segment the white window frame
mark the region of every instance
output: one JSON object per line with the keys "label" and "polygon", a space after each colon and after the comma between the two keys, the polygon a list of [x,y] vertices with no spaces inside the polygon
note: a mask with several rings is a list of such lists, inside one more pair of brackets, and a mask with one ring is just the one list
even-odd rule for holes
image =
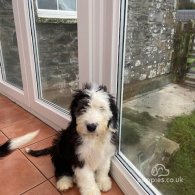
{"label": "white window frame", "polygon": [[[20,60],[21,74],[23,86],[23,89],[19,89],[18,87],[11,84],[6,81],[4,77],[3,79],[2,72],[0,74],[0,93],[7,96],[8,97],[13,101],[16,102],[23,107],[24,107],[28,108],[30,105],[27,89],[27,83],[26,68],[28,68],[24,65],[26,64],[25,59],[25,52],[23,46],[25,45],[21,44],[18,44],[19,60]],[[21,34],[21,26],[19,18],[19,14],[17,10],[17,5],[14,0],[12,3],[12,4],[14,19],[15,26],[17,39],[18,43],[23,38]],[[1,57],[2,69],[3,67],[3,57],[1,53]],[[5,70],[0,70],[3,71]]]}
{"label": "white window frame", "polygon": [[[58,9],[58,0],[57,1],[57,10],[43,9],[39,9],[38,7],[38,3],[37,1],[39,0],[36,0],[36,4],[37,12],[38,17],[43,18],[53,18],[68,19],[77,19],[77,11],[71,11],[61,10]],[[76,1],[76,10],[77,10],[77,0]]]}
{"label": "white window frame", "polygon": [[[84,69],[80,73],[79,77],[83,81],[88,81],[101,84],[102,83],[106,85],[111,93],[116,97],[117,96],[118,74],[120,74],[120,69],[118,69],[118,58],[120,50],[119,49],[119,44],[120,42],[119,37],[120,8],[126,10],[124,3],[121,6],[119,0],[79,0],[78,5],[79,7],[83,6],[86,10],[85,14],[78,13],[78,29],[79,35],[85,34],[85,40],[78,36],[79,45],[82,46],[79,50],[79,67]],[[155,194],[160,195],[160,192],[143,176],[132,163],[126,164],[127,160],[123,154],[120,152],[112,159],[111,174],[119,186],[126,195],[138,195]],[[87,63],[88,68],[87,70],[84,68]],[[86,75],[84,79],[82,75]],[[82,20],[82,26],[80,25]],[[124,55],[123,50],[122,53]]]}

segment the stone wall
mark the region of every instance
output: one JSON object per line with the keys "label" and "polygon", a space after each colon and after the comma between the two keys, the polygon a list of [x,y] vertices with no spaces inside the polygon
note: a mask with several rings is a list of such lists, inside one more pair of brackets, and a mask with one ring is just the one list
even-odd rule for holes
{"label": "stone wall", "polygon": [[42,93],[42,97],[47,100],[51,102],[64,108],[68,108],[71,100],[71,93],[72,89],[78,88],[78,51],[77,28],[77,23],[63,23],[67,20],[54,19],[56,20],[41,19],[43,20],[36,20],[36,28],[38,47],[39,64],[40,70],[40,74]]}
{"label": "stone wall", "polygon": [[173,52],[173,46],[172,48],[175,23],[175,14],[176,0],[129,0],[128,3],[127,26],[126,33],[126,46],[125,67],[124,83],[127,84],[134,82],[153,78],[170,73],[172,50]]}
{"label": "stone wall", "polygon": [[44,84],[44,88],[48,88],[50,89],[58,83],[65,82],[68,86],[68,84],[73,82],[78,81],[78,54],[77,31],[77,24],[73,23],[74,24],[51,23],[37,23],[36,26],[38,46],[39,58],[40,67],[42,80],[42,84]]}

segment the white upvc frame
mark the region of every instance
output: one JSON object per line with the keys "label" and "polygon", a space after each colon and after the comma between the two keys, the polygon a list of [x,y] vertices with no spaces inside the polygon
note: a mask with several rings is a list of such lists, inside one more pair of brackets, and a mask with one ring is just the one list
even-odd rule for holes
{"label": "white upvc frame", "polygon": [[[20,61],[21,73],[23,86],[23,90],[20,89],[7,82],[3,79],[2,75],[0,73],[0,92],[19,104],[23,106],[29,106],[30,104],[28,96],[27,78],[26,75],[25,56],[24,51],[23,44],[18,44],[19,57]],[[21,31],[21,26],[19,14],[17,11],[17,5],[16,1],[12,1],[12,5],[14,17],[15,27],[17,33],[16,34],[18,43],[22,40]],[[3,57],[1,54],[1,60],[3,64]]]}
{"label": "white upvc frame", "polygon": [[68,19],[77,19],[77,12],[75,11],[69,11],[55,10],[41,9],[37,9],[37,11],[38,17],[43,18],[53,18]]}
{"label": "white upvc frame", "polygon": [[[80,88],[84,82],[91,82],[99,84],[105,84],[113,95],[116,95],[117,83],[118,52],[118,27],[119,23],[120,1],[118,0],[78,0],[78,7],[86,10],[84,14],[78,11],[78,27],[79,57],[79,66],[80,70],[79,72],[80,84]],[[107,11],[109,7],[109,12]]]}
{"label": "white upvc frame", "polygon": [[[63,10],[59,10],[58,5],[59,7],[58,2],[58,0],[57,1],[57,10],[44,9],[40,9],[38,8],[38,4],[37,0],[36,1],[36,5],[37,13],[38,17],[43,18],[53,18],[68,19],[77,19],[77,11],[70,11]],[[77,10],[77,0],[76,2],[76,10]]]}
{"label": "white upvc frame", "polygon": [[[82,6],[86,8],[85,14],[78,13],[78,29],[79,35],[83,34],[86,36],[78,37],[79,45],[79,63],[79,68],[81,69],[79,77],[81,80],[80,85],[83,82],[91,82],[101,84],[105,84],[110,92],[115,96],[117,95],[117,83],[119,42],[119,31],[120,9],[120,0],[98,0],[100,1],[92,0],[80,0],[77,7]],[[156,194],[149,190],[147,185],[143,186],[144,183],[147,182],[143,176],[138,178],[130,174],[127,169],[122,162],[119,155],[116,155],[112,161],[111,172],[113,177],[125,194],[137,195]],[[135,167],[131,164],[134,170],[137,171]],[[156,190],[151,184],[154,192]],[[82,26],[80,25],[82,20]],[[86,70],[86,64],[88,68]]]}

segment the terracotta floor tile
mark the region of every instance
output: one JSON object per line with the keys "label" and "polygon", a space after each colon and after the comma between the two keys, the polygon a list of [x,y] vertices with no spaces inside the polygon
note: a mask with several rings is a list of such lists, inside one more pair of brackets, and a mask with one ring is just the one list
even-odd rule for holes
{"label": "terracotta floor tile", "polygon": [[0,194],[5,195],[17,195],[28,190],[41,183],[45,180],[44,176],[33,166],[31,162],[30,163],[21,152],[17,150],[8,156],[0,160],[0,188]]}
{"label": "terracotta floor tile", "polygon": [[112,189],[107,192],[101,194],[104,195],[124,195],[124,194],[120,189],[114,180],[112,178]]}
{"label": "terracotta floor tile", "polygon": [[14,105],[15,105],[15,104],[6,98],[1,98],[0,96],[0,109],[3,108],[8,108]]}
{"label": "terracotta floor tile", "polygon": [[4,105],[3,106],[7,103],[11,103],[15,104],[13,102],[6,97],[0,94],[0,105]]}
{"label": "terracotta floor tile", "polygon": [[0,145],[7,141],[8,140],[6,136],[0,131]]}
{"label": "terracotta floor tile", "polygon": [[0,109],[0,127],[1,129],[9,126],[18,121],[25,120],[27,120],[34,117],[29,113],[25,111],[21,108],[15,105],[13,105],[8,108],[4,108]]}
{"label": "terracotta floor tile", "polygon": [[10,138],[14,138],[25,134],[39,129],[40,131],[37,137],[35,137],[32,141],[27,144],[28,145],[32,144],[47,138],[51,136],[56,134],[56,131],[54,130],[50,127],[38,119],[34,117],[29,120],[21,121],[17,122],[10,126],[2,129],[2,131],[6,136]]}
{"label": "terracotta floor tile", "polygon": [[52,184],[48,181],[45,182],[30,190],[23,194],[26,195],[58,195],[60,194]]}
{"label": "terracotta floor tile", "polygon": [[[50,155],[43,156],[39,157],[34,157],[29,155],[25,153],[25,149],[23,147],[22,151],[33,164],[45,175],[48,179],[54,176],[54,169],[53,165],[51,161]],[[52,145],[52,142],[55,137],[56,136],[53,136],[49,138],[34,144],[27,146],[32,149],[41,149]]]}

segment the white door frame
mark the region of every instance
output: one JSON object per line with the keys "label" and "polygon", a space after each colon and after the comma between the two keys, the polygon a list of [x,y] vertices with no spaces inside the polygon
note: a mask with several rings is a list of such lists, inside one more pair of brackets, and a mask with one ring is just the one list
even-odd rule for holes
{"label": "white door frame", "polygon": [[[20,58],[21,73],[23,86],[23,90],[20,89],[3,80],[1,72],[0,75],[0,92],[5,95],[7,96],[14,101],[18,102],[20,104],[25,106],[29,106],[29,100],[27,90],[27,84],[26,72],[24,52],[23,46],[24,45],[20,44],[22,39],[21,32],[21,26],[20,19],[18,13],[18,6],[16,1],[12,1],[12,6],[14,18],[15,28],[17,33],[16,33],[18,44],[19,60]],[[2,60],[3,62],[3,59]]]}

